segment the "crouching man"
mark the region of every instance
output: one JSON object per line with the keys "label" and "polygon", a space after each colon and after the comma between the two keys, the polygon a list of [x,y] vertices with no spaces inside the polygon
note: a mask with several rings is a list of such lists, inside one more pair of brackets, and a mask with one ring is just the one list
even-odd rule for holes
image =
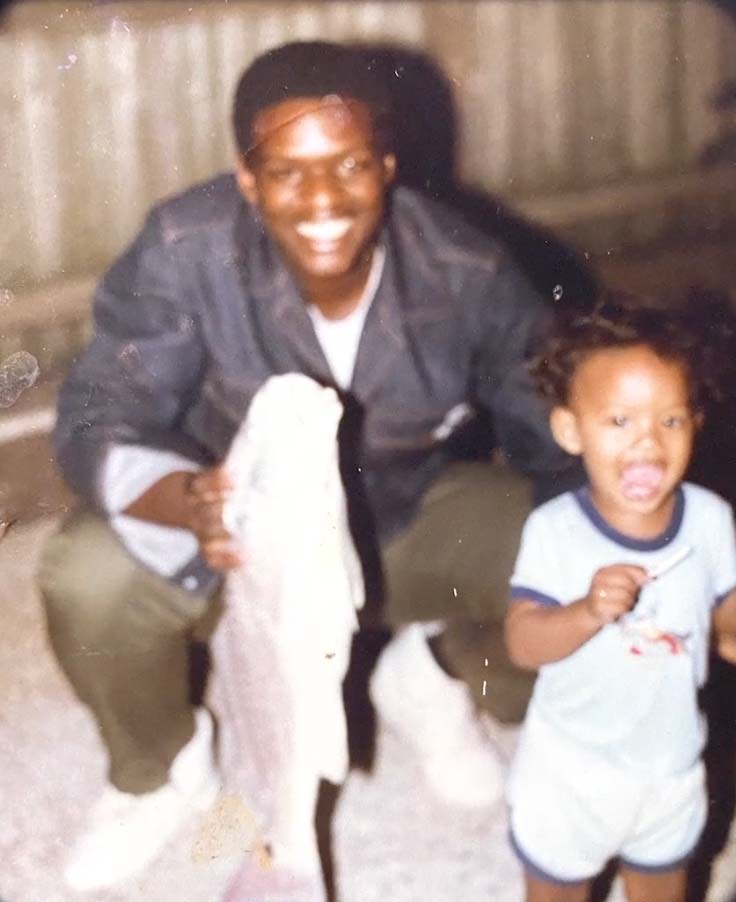
{"label": "crouching man", "polygon": [[[227,454],[258,390],[272,376],[295,373],[336,390],[344,406],[359,414],[343,469],[348,500],[372,520],[379,573],[366,584],[383,586],[383,622],[397,631],[373,673],[372,696],[381,718],[414,746],[431,789],[451,804],[488,805],[498,796],[501,765],[476,708],[479,698],[502,720],[521,716],[530,685],[505,659],[501,636],[508,580],[535,481],[551,485],[568,464],[548,433],[547,413],[531,388],[524,364],[530,344],[547,319],[541,303],[506,253],[451,211],[408,189],[393,186],[395,169],[387,92],[360,51],[319,42],[287,45],[264,54],[245,71],[236,90],[233,118],[237,149],[234,173],[215,178],[155,207],[135,241],[104,277],[95,296],[95,335],[61,391],[56,439],[59,467],[84,503],[46,548],[40,575],[53,649],[79,697],[91,709],[109,756],[109,782],[72,854],[66,877],[77,888],[92,889],[120,882],[149,864],[192,811],[210,803],[218,785],[211,715],[189,703],[188,658],[190,640],[208,636],[219,614],[222,574],[250,566],[226,513],[235,486]],[[484,450],[495,443],[509,463],[463,461],[470,435],[482,434]]]}

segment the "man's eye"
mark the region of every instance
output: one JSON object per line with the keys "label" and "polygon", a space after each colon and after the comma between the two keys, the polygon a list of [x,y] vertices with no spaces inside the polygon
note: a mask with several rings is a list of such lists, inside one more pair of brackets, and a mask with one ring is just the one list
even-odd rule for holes
{"label": "man's eye", "polygon": [[343,159],[340,163],[339,169],[341,174],[346,175],[353,175],[365,171],[370,165],[370,159],[353,156],[350,156]]}
{"label": "man's eye", "polygon": [[287,166],[271,167],[266,172],[267,176],[271,181],[282,182],[294,181],[298,179],[299,175],[299,170],[295,167]]}

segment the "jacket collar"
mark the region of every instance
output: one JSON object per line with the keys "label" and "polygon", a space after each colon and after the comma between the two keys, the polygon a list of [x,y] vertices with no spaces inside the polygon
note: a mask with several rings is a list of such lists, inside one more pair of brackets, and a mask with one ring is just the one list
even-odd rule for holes
{"label": "jacket collar", "polygon": [[385,374],[396,357],[407,352],[407,345],[400,299],[406,296],[403,275],[397,256],[395,243],[390,226],[385,226],[380,239],[386,252],[382,275],[372,304],[367,315],[357,353],[351,389],[361,401],[365,401],[378,389],[385,386]]}

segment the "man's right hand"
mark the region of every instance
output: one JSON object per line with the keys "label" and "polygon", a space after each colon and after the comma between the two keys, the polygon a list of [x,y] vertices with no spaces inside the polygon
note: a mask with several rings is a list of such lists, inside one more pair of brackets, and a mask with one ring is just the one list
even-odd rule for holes
{"label": "man's right hand", "polygon": [[187,492],[187,502],[189,510],[189,528],[198,539],[202,553],[209,566],[216,570],[225,570],[234,569],[242,565],[243,560],[233,536],[226,528],[224,520],[225,506],[231,495],[233,487],[231,477],[222,464],[193,474],[188,481]]}
{"label": "man's right hand", "polygon": [[222,571],[236,568],[242,565],[243,559],[233,538],[226,528],[223,517],[224,507],[232,491],[232,481],[224,466],[220,465],[194,473],[179,470],[169,474],[156,482],[124,511],[126,515],[156,523],[190,530],[198,540],[203,557],[211,568]]}

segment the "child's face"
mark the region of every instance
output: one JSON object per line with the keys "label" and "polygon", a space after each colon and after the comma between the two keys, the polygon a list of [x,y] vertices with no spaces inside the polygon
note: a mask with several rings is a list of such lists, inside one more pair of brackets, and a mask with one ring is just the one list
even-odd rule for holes
{"label": "child's face", "polygon": [[643,344],[629,347],[596,351],[586,358],[573,376],[568,406],[555,408],[552,414],[552,428],[558,443],[570,453],[581,455],[590,481],[593,500],[600,513],[615,527],[626,533],[643,537],[656,535],[666,527],[672,511],[675,489],[683,477],[691,455],[694,436],[699,420],[691,409],[686,373],[680,363],[661,358]]}

